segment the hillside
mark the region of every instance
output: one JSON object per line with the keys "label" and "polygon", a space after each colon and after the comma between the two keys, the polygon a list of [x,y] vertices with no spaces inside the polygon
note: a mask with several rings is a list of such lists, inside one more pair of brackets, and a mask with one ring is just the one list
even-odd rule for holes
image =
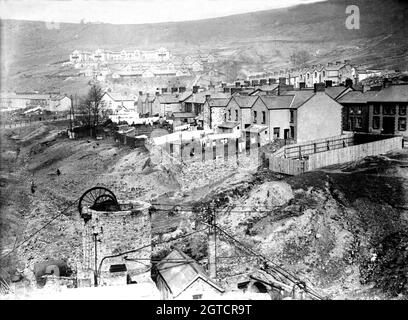
{"label": "hillside", "polygon": [[[219,53],[229,60],[234,60],[251,65],[278,67],[288,65],[290,53],[300,49],[306,49],[314,55],[313,61],[323,62],[338,59],[351,59],[355,63],[376,67],[395,69],[408,69],[408,41],[406,37],[408,8],[402,1],[358,0],[352,3],[360,7],[360,30],[348,30],[345,26],[346,16],[345,9],[349,3],[343,0],[331,0],[329,1],[292,7],[197,21],[134,25],[92,24],[60,24],[59,29],[49,29],[44,22],[4,20],[1,25],[2,41],[2,75],[10,81],[27,71],[52,69],[54,64],[68,59],[70,52],[75,49],[93,50],[99,47],[114,50],[125,48],[153,49],[163,45],[176,54],[194,53],[198,51]],[[34,77],[43,77],[38,74]]]}

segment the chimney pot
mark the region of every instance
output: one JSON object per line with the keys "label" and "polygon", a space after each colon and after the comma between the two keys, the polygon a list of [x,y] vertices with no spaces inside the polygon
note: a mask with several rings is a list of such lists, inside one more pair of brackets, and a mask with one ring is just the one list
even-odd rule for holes
{"label": "chimney pot", "polygon": [[315,83],[314,86],[314,90],[315,94],[317,92],[325,92],[325,84],[323,83]]}

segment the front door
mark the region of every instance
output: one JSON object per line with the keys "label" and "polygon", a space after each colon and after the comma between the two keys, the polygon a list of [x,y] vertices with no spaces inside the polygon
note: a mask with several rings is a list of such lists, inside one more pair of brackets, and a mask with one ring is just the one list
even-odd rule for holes
{"label": "front door", "polygon": [[284,138],[285,140],[290,138],[290,134],[289,136],[290,130],[288,129],[284,129]]}
{"label": "front door", "polygon": [[387,134],[394,134],[395,132],[395,118],[393,117],[383,117],[383,129],[382,133]]}

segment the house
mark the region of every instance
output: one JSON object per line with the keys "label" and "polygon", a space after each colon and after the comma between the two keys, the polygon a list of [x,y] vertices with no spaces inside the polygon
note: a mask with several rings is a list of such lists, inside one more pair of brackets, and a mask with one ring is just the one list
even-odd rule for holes
{"label": "house", "polygon": [[154,95],[150,95],[149,93],[143,94],[141,93],[143,92],[139,92],[139,95],[137,101],[137,110],[139,114],[147,114],[152,115],[157,114],[161,114],[162,110],[159,102],[156,98],[158,97]]}
{"label": "house", "polygon": [[105,92],[102,97],[102,101],[104,104],[105,108],[109,110],[113,113],[117,113],[120,111],[135,111],[135,105],[136,101],[134,97],[126,96],[118,93],[106,92]]}
{"label": "house", "polygon": [[247,140],[251,137],[258,137],[258,144],[263,145],[277,139],[292,139],[300,142],[341,135],[342,131],[341,123],[342,115],[342,106],[325,93],[325,84],[316,84],[314,90],[300,90],[284,91],[281,95],[271,96],[264,95],[258,96],[233,96],[226,107],[225,121],[239,122],[241,130],[245,132]]}
{"label": "house", "polygon": [[339,99],[338,102],[343,105],[343,125],[345,130],[387,134],[398,134],[407,136],[407,119],[408,97],[408,84],[402,84],[392,85],[385,83],[383,88],[378,91],[353,91],[349,92]]}
{"label": "house", "polygon": [[46,109],[52,112],[60,112],[69,111],[71,107],[71,100],[68,96],[64,95],[58,95],[54,96],[51,96],[51,101],[50,105]]}
{"label": "house", "polygon": [[160,115],[170,115],[175,112],[182,112],[181,103],[179,100],[179,94],[164,93],[166,94],[158,95],[157,97],[157,101],[159,105],[159,110]]}
{"label": "house", "polygon": [[248,128],[252,124],[251,117],[251,109],[256,102],[259,101],[259,96],[241,96],[237,95],[232,97],[229,101],[225,109],[224,122],[231,121],[237,122],[241,125],[239,126],[241,130]]}
{"label": "house", "polygon": [[184,101],[184,111],[187,112],[191,112],[197,115],[201,114],[203,111],[204,104],[208,98],[226,98],[230,95],[222,92],[212,91],[207,91],[203,92],[198,92],[194,93],[185,100]]}
{"label": "house", "polygon": [[284,135],[284,139],[287,134],[298,143],[306,141],[321,139],[341,135],[342,131],[341,120],[342,122],[342,106],[328,95],[325,91],[325,83],[319,83],[315,85],[313,90],[307,90],[291,91],[285,92],[285,95],[293,95],[293,100],[290,106],[289,115],[289,124],[290,124],[288,133]]}
{"label": "house", "polygon": [[224,122],[225,109],[229,102],[230,98],[210,98],[206,100],[203,106],[203,123],[204,129],[213,129],[218,127],[218,125]]}
{"label": "house", "polygon": [[331,80],[333,85],[338,85],[342,83],[345,83],[346,79],[353,79],[353,71],[351,66],[349,65],[347,60],[346,59],[345,64],[338,60],[335,64],[330,62],[329,62],[326,68],[325,67],[326,75],[323,80]]}
{"label": "house", "polygon": [[202,63],[198,61],[194,61],[191,65],[191,68],[193,72],[200,72],[204,70],[203,64]]}
{"label": "house", "polygon": [[161,294],[161,299],[201,299],[216,298],[221,296],[226,291],[222,288],[214,281],[208,277],[202,268],[197,262],[181,251],[177,249],[174,249],[160,262],[156,265],[157,273],[156,284]]}

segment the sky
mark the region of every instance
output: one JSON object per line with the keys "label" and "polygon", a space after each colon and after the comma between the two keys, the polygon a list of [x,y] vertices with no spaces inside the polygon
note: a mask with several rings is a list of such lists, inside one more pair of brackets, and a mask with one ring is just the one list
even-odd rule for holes
{"label": "sky", "polygon": [[13,19],[58,22],[70,22],[79,23],[83,18],[85,22],[100,22],[122,24],[133,24],[167,22],[193,20],[211,18],[270,9],[279,8],[320,1],[318,0],[0,0],[0,19]]}

